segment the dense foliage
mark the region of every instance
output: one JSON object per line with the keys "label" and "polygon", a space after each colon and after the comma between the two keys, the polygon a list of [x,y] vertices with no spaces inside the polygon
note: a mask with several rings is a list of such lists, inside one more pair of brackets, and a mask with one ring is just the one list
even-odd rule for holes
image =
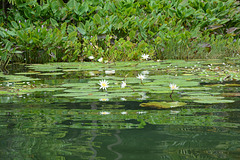
{"label": "dense foliage", "polygon": [[9,60],[30,63],[42,63],[52,61],[81,61],[88,60],[88,56],[94,56],[96,60],[101,57],[108,61],[127,60],[136,60],[140,59],[142,54],[148,54],[153,59],[162,59],[175,58],[179,59],[200,58],[219,58],[225,56],[236,56],[240,51],[240,42],[239,38],[240,32],[240,11],[239,2],[235,0],[171,0],[141,0],[137,1],[131,0],[71,0],[64,2],[61,0],[42,0],[39,2],[35,0],[7,0],[13,6],[2,8],[0,22],[0,38],[1,48],[0,52],[2,64],[6,65]]}

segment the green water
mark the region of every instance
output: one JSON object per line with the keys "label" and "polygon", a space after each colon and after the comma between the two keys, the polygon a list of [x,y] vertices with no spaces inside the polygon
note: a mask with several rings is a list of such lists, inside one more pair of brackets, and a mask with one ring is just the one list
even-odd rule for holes
{"label": "green water", "polygon": [[[234,159],[240,159],[240,126],[239,71],[238,61],[231,61],[226,64],[215,59],[214,63],[202,61],[200,63],[194,62],[171,61],[161,62],[146,62],[136,65],[135,63],[115,64],[89,64],[83,67],[76,63],[66,65],[31,67],[14,65],[9,67],[9,75],[1,75],[0,120],[1,135],[0,140],[0,159],[8,160],[55,159],[63,160],[96,159],[120,159],[127,160],[134,159],[138,160],[155,159]],[[148,104],[148,102],[161,102],[165,104],[183,104],[164,109],[153,106],[140,107],[143,103]],[[108,90],[103,92],[99,89],[98,81],[106,78],[110,83]],[[169,83],[176,83],[180,88],[174,92],[171,100]],[[144,73],[145,70],[146,77],[142,84],[136,77],[139,73]],[[122,89],[119,85],[126,75],[128,75],[125,80],[130,87]],[[112,71],[111,73],[105,72],[107,70]]]}

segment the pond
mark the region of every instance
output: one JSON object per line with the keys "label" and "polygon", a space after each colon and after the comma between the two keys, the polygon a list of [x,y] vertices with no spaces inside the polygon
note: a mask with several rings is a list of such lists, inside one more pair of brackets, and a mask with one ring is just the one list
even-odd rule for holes
{"label": "pond", "polygon": [[[240,86],[239,58],[232,59],[228,58],[221,60],[193,60],[189,61],[177,60],[104,63],[94,62],[68,63],[56,63],[27,65],[17,64],[9,66],[9,74],[0,73],[0,95],[0,128],[1,132],[0,155],[1,159],[19,160],[42,159],[47,160],[57,159],[61,160],[98,159],[124,159],[128,160],[135,159],[139,160],[154,159],[240,159],[240,94],[239,90]],[[108,82],[105,87],[100,89],[99,82]],[[169,88],[170,84],[176,86]]]}

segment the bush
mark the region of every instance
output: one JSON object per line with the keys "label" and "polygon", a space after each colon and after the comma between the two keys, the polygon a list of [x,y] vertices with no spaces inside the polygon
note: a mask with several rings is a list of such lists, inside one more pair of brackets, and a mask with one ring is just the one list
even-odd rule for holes
{"label": "bush", "polygon": [[70,0],[66,3],[60,0],[50,0],[48,1],[43,1],[39,4],[35,1],[17,1],[13,7],[9,8],[8,15],[0,19],[1,23],[0,28],[0,39],[2,43],[1,56],[1,60],[4,61],[9,58],[13,61],[17,61],[29,63],[42,63],[52,61],[80,61],[87,60],[87,56],[103,57],[110,61],[133,60],[138,60],[143,53],[151,55],[152,59],[166,59],[173,58],[177,59],[200,58],[218,58],[226,56],[233,56],[239,53],[239,41],[240,11],[239,2],[234,0],[229,1],[219,0],[202,1],[198,0],[182,1],[184,0],[174,0],[170,2],[166,0],[114,1],[98,1],[90,0],[86,1],[74,0]]}

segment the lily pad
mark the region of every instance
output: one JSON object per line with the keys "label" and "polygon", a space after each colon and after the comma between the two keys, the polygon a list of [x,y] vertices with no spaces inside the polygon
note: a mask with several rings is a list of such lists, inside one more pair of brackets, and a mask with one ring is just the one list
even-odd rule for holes
{"label": "lily pad", "polygon": [[60,97],[75,97],[73,98],[80,97],[85,97],[89,96],[90,97],[99,96],[103,96],[107,95],[107,92],[85,92],[77,93],[73,92],[75,93],[70,93],[56,94],[53,96]]}
{"label": "lily pad", "polygon": [[211,104],[220,103],[231,103],[235,101],[233,100],[225,100],[224,97],[216,96],[190,96],[188,97],[183,97],[183,99],[191,99],[194,101],[192,102],[201,103]]}
{"label": "lily pad", "polygon": [[200,99],[198,100],[194,100],[194,102],[199,103],[213,104],[216,103],[232,103],[235,101],[233,100],[226,100],[212,99]]}
{"label": "lily pad", "polygon": [[7,79],[6,81],[9,82],[13,82],[28,81],[32,81],[41,80],[37,78],[33,78],[21,75],[5,75],[0,73],[0,77]]}
{"label": "lily pad", "polygon": [[212,88],[206,87],[182,87],[177,90],[183,91],[182,90],[186,91],[184,90],[188,91],[192,91],[190,90],[195,91],[208,90],[212,90]]}
{"label": "lily pad", "polygon": [[240,97],[240,93],[222,93],[221,96],[226,97]]}
{"label": "lily pad", "polygon": [[101,76],[97,76],[99,77],[93,77],[90,79],[99,80],[103,80],[101,79],[110,80],[122,81],[125,79],[123,77],[109,76],[103,76],[105,77]]}
{"label": "lily pad", "polygon": [[178,76],[162,75],[157,75],[153,76],[150,76],[149,79],[153,79],[155,81],[145,84],[148,85],[162,85],[167,86],[170,84],[168,83],[173,83],[177,85],[178,86],[182,87],[189,86],[198,86],[199,84],[199,82],[195,81],[190,81],[183,78],[185,76],[178,77]]}
{"label": "lily pad", "polygon": [[4,91],[0,91],[0,95],[17,95],[19,93],[14,92]]}
{"label": "lily pad", "polygon": [[115,93],[109,93],[109,95],[107,96],[114,97],[130,97],[137,96],[141,95],[137,92],[117,92]]}
{"label": "lily pad", "polygon": [[40,73],[41,72],[30,71],[28,72],[24,72],[16,73],[14,74],[21,75],[35,75]]}
{"label": "lily pad", "polygon": [[186,103],[182,102],[149,102],[147,103],[141,103],[140,106],[143,107],[151,107],[161,109],[165,109],[174,108],[186,105]]}
{"label": "lily pad", "polygon": [[43,92],[50,91],[54,91],[63,90],[66,88],[35,88],[31,89],[26,89],[19,91],[25,93],[29,93],[32,92],[30,93],[35,92],[41,92],[45,91]]}
{"label": "lily pad", "polygon": [[240,87],[240,84],[225,84],[225,86],[230,87]]}
{"label": "lily pad", "polygon": [[91,100],[107,101],[109,101],[110,97],[108,96],[102,95],[104,96],[98,95],[99,96],[95,96],[89,95],[91,96],[87,95],[89,96],[78,96],[73,98],[77,99],[81,99],[86,101]]}
{"label": "lily pad", "polygon": [[95,92],[99,91],[99,88],[72,88],[74,89],[70,89],[64,90],[64,92],[73,93],[82,93],[91,92]]}
{"label": "lily pad", "polygon": [[33,69],[36,71],[43,72],[51,72],[56,71],[60,71],[63,69],[59,69],[58,66],[51,64],[34,64],[29,66],[28,67],[28,68]]}
{"label": "lily pad", "polygon": [[48,76],[59,75],[63,75],[65,73],[59,72],[50,72],[48,73],[42,73],[37,75],[41,75]]}
{"label": "lily pad", "polygon": [[71,87],[84,88],[89,88],[90,84],[92,86],[96,84],[97,82],[95,84],[91,83],[67,83],[60,86],[65,87]]}
{"label": "lily pad", "polygon": [[220,95],[220,93],[215,93],[201,92],[184,92],[186,93],[182,93],[182,95],[195,96],[209,96],[216,95]]}

